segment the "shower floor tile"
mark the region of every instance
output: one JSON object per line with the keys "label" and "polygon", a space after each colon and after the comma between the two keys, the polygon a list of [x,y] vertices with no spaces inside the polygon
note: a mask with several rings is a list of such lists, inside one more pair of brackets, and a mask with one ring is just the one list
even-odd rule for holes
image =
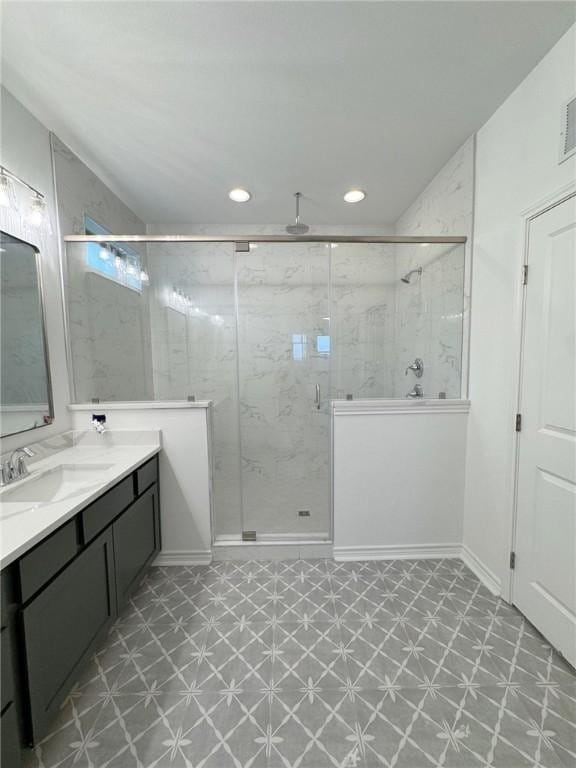
{"label": "shower floor tile", "polygon": [[336,563],[332,560],[217,562],[210,566],[152,568],[69,697],[46,738],[27,754],[26,768],[180,768],[326,768],[435,767],[559,768],[576,765],[576,674],[517,610],[491,595],[458,559]]}

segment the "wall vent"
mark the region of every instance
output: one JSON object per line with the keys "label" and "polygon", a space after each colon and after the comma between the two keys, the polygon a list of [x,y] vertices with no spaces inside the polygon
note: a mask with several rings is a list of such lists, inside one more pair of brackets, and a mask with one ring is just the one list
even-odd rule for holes
{"label": "wall vent", "polygon": [[564,103],[562,107],[560,139],[560,152],[559,161],[560,163],[567,159],[576,153],[576,94],[571,99]]}

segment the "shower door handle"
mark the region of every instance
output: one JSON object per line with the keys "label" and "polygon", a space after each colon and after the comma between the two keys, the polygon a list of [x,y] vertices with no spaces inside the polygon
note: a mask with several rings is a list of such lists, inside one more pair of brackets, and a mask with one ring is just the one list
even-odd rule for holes
{"label": "shower door handle", "polygon": [[316,383],[315,388],[315,403],[318,410],[320,410],[321,404],[320,385]]}

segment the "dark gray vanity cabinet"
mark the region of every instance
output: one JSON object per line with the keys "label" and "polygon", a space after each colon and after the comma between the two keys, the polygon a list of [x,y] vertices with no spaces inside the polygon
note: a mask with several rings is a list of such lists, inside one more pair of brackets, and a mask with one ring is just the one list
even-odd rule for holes
{"label": "dark gray vanity cabinet", "polygon": [[1,730],[0,765],[4,768],[18,768],[22,759],[19,730],[15,703],[13,701],[1,715]]}
{"label": "dark gray vanity cabinet", "polygon": [[2,593],[10,584],[10,596],[1,602],[10,608],[8,615],[3,613],[0,634],[2,653],[2,768],[19,768],[21,746],[35,744],[46,734],[60,705],[81,677],[92,655],[104,640],[112,623],[160,549],[160,518],[158,484],[158,457],[154,456],[47,537],[2,572]]}
{"label": "dark gray vanity cabinet", "polygon": [[16,702],[16,691],[14,683],[14,669],[15,663],[13,650],[11,618],[8,606],[11,601],[10,590],[6,588],[10,575],[3,575],[2,582],[0,589],[1,594],[0,658],[1,662],[1,673],[0,682],[1,686],[0,727],[0,766],[8,768],[19,766],[21,759],[21,745],[18,706]]}
{"label": "dark gray vanity cabinet", "polygon": [[115,558],[117,599],[119,605],[124,604],[139,582],[143,574],[160,547],[160,527],[158,503],[158,487],[155,483],[142,494],[112,526]]}
{"label": "dark gray vanity cabinet", "polygon": [[117,607],[114,577],[114,558],[112,532],[108,529],[83,550],[43,591],[22,610],[22,620],[29,691],[30,722],[33,743],[43,734],[63,700],[79,676],[84,663],[101,643],[117,613]]}

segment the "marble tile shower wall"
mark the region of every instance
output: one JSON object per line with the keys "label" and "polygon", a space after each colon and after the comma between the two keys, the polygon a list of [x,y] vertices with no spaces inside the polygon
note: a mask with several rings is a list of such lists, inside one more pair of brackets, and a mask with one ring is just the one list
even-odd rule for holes
{"label": "marble tile shower wall", "polygon": [[331,397],[339,399],[351,394],[354,398],[382,398],[394,396],[395,334],[394,318],[396,297],[395,274],[396,246],[387,244],[340,244],[332,249],[331,284],[331,317],[333,348]]}
{"label": "marble tile shower wall", "polygon": [[[321,343],[330,335],[329,306],[329,249],[323,244],[259,244],[258,249],[247,253],[239,253],[237,262],[239,391],[244,528],[275,534],[327,534],[329,527],[329,418],[330,358]],[[308,510],[311,516],[303,518],[298,516],[298,510]],[[317,384],[321,398],[319,410],[315,401]]]}
{"label": "marble tile shower wall", "polygon": [[133,401],[154,399],[151,370],[150,347],[150,324],[146,292],[139,293],[116,283],[87,269],[83,243],[72,249],[75,255],[68,260],[67,291],[68,317],[70,329],[70,343],[74,370],[75,398],[77,402],[88,402],[95,397],[101,400]]}
{"label": "marble tile shower wall", "polygon": [[[392,390],[394,397],[404,397],[417,381],[422,384],[425,396],[436,398],[443,392],[447,398],[460,398],[462,366],[464,251],[463,245],[422,247],[404,245],[398,247],[395,284],[396,296],[394,323],[395,344],[392,358],[395,362]],[[423,359],[425,368],[423,377],[417,380],[410,371],[407,377],[404,372],[417,356]],[[400,279],[409,271],[422,266],[421,277],[414,276],[408,285]]]}
{"label": "marble tile shower wall", "polygon": [[470,137],[459,149],[396,223],[395,229],[397,235],[462,235],[468,238],[467,244],[451,251],[443,258],[436,261],[437,252],[417,247],[398,246],[396,281],[410,269],[423,265],[422,280],[416,280],[409,285],[398,283],[396,350],[398,358],[395,369],[402,372],[394,383],[394,397],[402,397],[407,390],[403,369],[417,356],[423,357],[426,368],[422,382],[426,393],[436,397],[443,390],[450,397],[461,397],[461,390],[466,391],[466,381],[461,381],[466,370],[468,350],[462,340],[468,337],[469,318],[470,274],[474,195],[474,137]]}
{"label": "marble tile shower wall", "polygon": [[[66,296],[76,402],[85,402],[97,397],[102,400],[140,400],[153,399],[151,356],[145,352],[150,349],[150,324],[147,295],[125,288],[87,269],[85,246],[70,243],[66,252]],[[85,234],[85,214],[113,233],[132,234],[145,234],[145,225],[57,136],[51,135],[61,233]]]}
{"label": "marble tile shower wall", "polygon": [[[218,535],[237,535],[241,524],[239,420],[238,410],[237,349],[234,280],[234,255],[232,246],[219,244],[186,245],[148,244],[148,259],[153,378],[155,398],[160,400],[185,399],[191,394],[198,399],[213,399],[213,503],[214,527]],[[185,311],[173,301],[173,289],[189,297],[193,306]]]}

